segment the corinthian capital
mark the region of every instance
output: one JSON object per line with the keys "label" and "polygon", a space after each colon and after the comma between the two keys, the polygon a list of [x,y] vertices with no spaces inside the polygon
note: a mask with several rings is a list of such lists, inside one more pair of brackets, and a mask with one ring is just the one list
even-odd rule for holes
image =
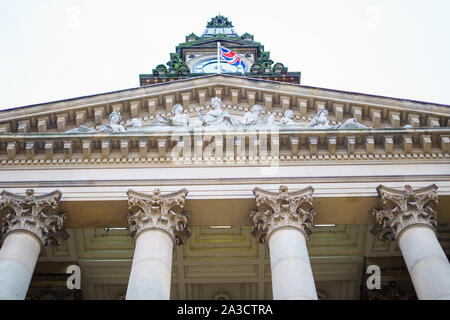
{"label": "corinthian capital", "polygon": [[25,196],[15,194],[5,191],[1,192],[0,209],[5,210],[5,214],[2,219],[3,225],[2,232],[5,237],[8,233],[20,231],[31,233],[41,240],[42,245],[60,245],[68,236],[65,227],[67,218],[65,213],[59,212],[60,199],[62,194],[59,190],[35,197],[33,189],[27,189]]}
{"label": "corinthian capital", "polygon": [[396,240],[402,231],[409,226],[417,224],[430,226],[434,231],[437,224],[437,212],[434,206],[438,203],[437,186],[434,184],[427,187],[415,190],[409,185],[405,185],[404,190],[394,190],[381,185],[376,188],[381,201],[382,209],[373,209],[372,213],[375,217],[379,225],[372,230],[372,233],[378,236],[380,240]]}
{"label": "corinthian capital", "polygon": [[140,232],[149,229],[159,229],[168,233],[176,244],[180,245],[184,243],[190,235],[190,233],[187,228],[188,218],[188,212],[183,210],[186,196],[188,191],[185,189],[172,193],[162,195],[159,189],[155,189],[151,195],[141,193],[131,190],[127,191],[128,197],[129,220],[131,234],[135,241]]}
{"label": "corinthian capital", "polygon": [[313,219],[315,215],[312,206],[313,197],[312,196],[314,189],[310,187],[294,192],[288,192],[288,187],[284,186],[280,186],[278,193],[266,191],[256,187],[253,191],[255,197],[258,210],[250,212],[250,217],[255,225],[252,233],[261,243],[265,243],[271,232],[279,228],[286,227],[293,227],[302,231],[308,240],[313,223]]}

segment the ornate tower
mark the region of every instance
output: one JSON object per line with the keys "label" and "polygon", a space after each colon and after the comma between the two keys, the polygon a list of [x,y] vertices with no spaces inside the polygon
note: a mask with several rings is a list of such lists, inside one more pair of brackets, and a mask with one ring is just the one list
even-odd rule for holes
{"label": "ornate tower", "polygon": [[[218,66],[217,55],[217,42],[220,41],[221,45],[237,53],[239,57],[243,60],[246,66],[246,73],[247,77],[286,82],[300,84],[300,72],[288,72],[288,69],[283,64],[278,62],[274,64],[274,61],[270,59],[270,52],[264,50],[264,46],[254,40],[253,34],[245,33],[240,36],[235,30],[231,22],[225,17],[218,15],[208,22],[204,31],[200,37],[193,33],[186,36],[186,41],[179,44],[176,48],[176,52],[170,54],[170,60],[166,65],[160,64],[153,69],[152,74],[140,74],[140,83],[141,86],[187,78],[202,76],[217,73]],[[221,73],[241,75],[241,71],[236,66],[230,65],[223,61],[221,61]]]}

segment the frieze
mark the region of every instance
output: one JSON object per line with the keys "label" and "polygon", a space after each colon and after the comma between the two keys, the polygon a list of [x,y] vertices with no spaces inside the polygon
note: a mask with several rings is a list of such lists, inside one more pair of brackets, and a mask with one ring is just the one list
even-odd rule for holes
{"label": "frieze", "polygon": [[137,118],[133,118],[127,123],[126,127],[120,124],[121,117],[120,112],[115,110],[109,115],[110,123],[101,125],[98,129],[91,128],[83,125],[65,132],[71,134],[77,134],[103,132],[112,133],[137,132],[156,132],[170,128],[180,128],[191,131],[195,128],[203,127],[208,129],[249,130],[259,129],[276,130],[283,129],[284,131],[297,130],[338,129],[369,129],[368,127],[358,122],[356,118],[351,118],[344,122],[333,126],[329,124],[328,115],[328,111],[324,108],[319,110],[316,115],[309,123],[305,124],[299,123],[293,120],[294,116],[292,110],[286,110],[283,117],[280,121],[276,121],[274,115],[269,115],[262,119],[261,118],[263,107],[256,104],[252,106],[251,111],[246,112],[242,120],[233,117],[223,106],[220,98],[216,97],[211,99],[211,110],[203,116],[199,107],[197,110],[200,122],[192,123],[188,114],[183,113],[183,106],[179,104],[173,105],[172,110],[173,118],[163,115],[152,121],[147,126],[143,126],[141,120]]}

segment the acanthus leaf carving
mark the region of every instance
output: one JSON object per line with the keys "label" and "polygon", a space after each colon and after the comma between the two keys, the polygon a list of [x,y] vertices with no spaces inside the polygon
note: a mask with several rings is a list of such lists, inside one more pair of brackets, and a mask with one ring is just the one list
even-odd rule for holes
{"label": "acanthus leaf carving", "polygon": [[375,217],[378,225],[372,229],[372,234],[377,235],[380,240],[396,240],[402,231],[411,225],[420,224],[428,226],[435,230],[437,223],[437,212],[435,206],[438,202],[437,190],[437,186],[433,184],[427,187],[415,190],[409,185],[405,185],[404,190],[401,191],[388,188],[382,185],[378,186],[377,191],[381,201],[382,209],[373,209],[372,213]]}
{"label": "acanthus leaf carving", "polygon": [[294,192],[288,192],[288,187],[284,186],[280,186],[278,193],[271,192],[257,188],[253,190],[256,200],[256,204],[259,210],[254,210],[249,214],[254,224],[254,228],[252,234],[257,238],[260,243],[265,243],[271,232],[282,227],[294,227],[300,230],[304,233],[306,238],[309,238],[312,230],[315,213],[312,207],[313,199],[312,195],[314,188],[310,187]]}
{"label": "acanthus leaf carving", "polygon": [[35,196],[33,189],[27,189],[25,196],[19,195],[5,191],[1,192],[0,209],[6,210],[3,220],[2,232],[5,237],[9,232],[21,231],[30,232],[40,239],[43,246],[52,245],[59,245],[70,236],[65,230],[67,217],[66,214],[59,211],[60,200],[62,193],[57,190],[51,193],[38,196]]}
{"label": "acanthus leaf carving", "polygon": [[148,229],[160,229],[170,234],[175,243],[179,245],[183,244],[189,237],[190,233],[187,228],[189,213],[184,210],[185,199],[188,191],[185,189],[173,193],[162,195],[159,189],[155,189],[151,195],[141,193],[131,190],[127,191],[128,197],[129,221],[131,235],[135,240],[141,231]]}

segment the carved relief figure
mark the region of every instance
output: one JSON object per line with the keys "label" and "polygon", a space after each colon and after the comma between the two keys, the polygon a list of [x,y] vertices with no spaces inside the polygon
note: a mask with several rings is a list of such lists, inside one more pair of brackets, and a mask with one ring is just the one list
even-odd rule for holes
{"label": "carved relief figure", "polygon": [[[223,125],[238,128],[250,128],[254,126],[262,126],[267,127],[279,125],[284,126],[290,126],[294,125],[302,129],[368,129],[368,127],[360,123],[354,118],[349,119],[343,123],[331,127],[328,121],[328,109],[320,109],[315,117],[307,124],[298,123],[293,120],[294,114],[292,110],[286,110],[282,119],[276,123],[274,115],[270,115],[261,120],[262,106],[258,105],[254,105],[249,112],[246,112],[241,122],[233,117],[227,111],[222,109],[222,103],[220,99],[216,97],[211,99],[212,109],[204,117],[198,109],[198,113],[202,126],[212,126]],[[162,115],[148,125],[142,126],[141,120],[137,118],[132,119],[126,124],[127,130],[123,125],[119,124],[121,120],[120,112],[114,111],[109,115],[110,123],[101,125],[97,130],[83,125],[65,132],[68,133],[95,133],[99,132],[116,133],[123,133],[128,131],[137,132],[149,132],[161,130],[167,130],[167,127],[189,128],[193,126],[190,121],[189,115],[183,113],[183,106],[177,103],[172,109],[173,117],[169,117]]]}
{"label": "carved relief figure", "polygon": [[262,111],[262,107],[259,105],[255,105],[251,108],[251,112],[246,112],[243,119],[241,123],[243,125],[251,126],[252,125],[273,125],[275,124],[275,120],[273,115],[269,115],[269,116],[262,120],[260,120],[260,115]]}
{"label": "carved relief figure", "polygon": [[66,133],[94,133],[98,131],[96,130],[88,127],[84,125],[80,125],[78,128],[74,128],[65,132]]}
{"label": "carved relief figure", "polygon": [[231,117],[227,110],[222,110],[222,103],[220,98],[215,97],[211,99],[211,105],[213,108],[213,110],[210,110],[205,116],[204,118],[199,109],[198,114],[203,126],[208,126],[225,124],[226,125],[235,126],[239,125],[239,121]]}
{"label": "carved relief figure", "polygon": [[355,118],[353,118],[346,120],[344,123],[334,126],[333,129],[369,129],[368,127],[358,122]]}
{"label": "carved relief figure", "polygon": [[163,115],[159,117],[149,125],[152,126],[169,126],[188,127],[190,124],[190,120],[189,115],[185,114],[183,114],[183,106],[179,104],[177,104],[173,106],[172,110],[172,114],[174,114],[175,115],[171,118],[167,117],[168,116]]}
{"label": "carved relief figure", "polygon": [[101,125],[99,129],[97,130],[88,127],[83,125],[81,125],[77,128],[72,129],[65,132],[66,133],[91,133],[100,132],[117,133],[126,132],[126,130],[123,125],[120,125],[119,122],[121,121],[121,117],[120,112],[116,111],[113,111],[109,116],[110,123]]}
{"label": "carved relief figure", "polygon": [[283,117],[280,121],[280,124],[285,125],[297,125],[297,123],[293,120],[292,119],[294,118],[294,114],[292,110],[288,109],[289,110],[286,110]]}
{"label": "carved relief figure", "polygon": [[[328,122],[328,109],[320,109],[317,114],[306,127],[314,129],[369,129],[368,127],[358,122],[355,117],[347,120],[343,123],[338,124],[334,126],[330,126]],[[291,110],[286,110],[289,111]],[[286,121],[288,120],[283,120]]]}
{"label": "carved relief figure", "polygon": [[317,114],[306,127],[316,129],[327,129],[331,128],[331,127],[328,122],[328,110],[326,109],[320,109]]}
{"label": "carved relief figure", "polygon": [[120,112],[116,111],[114,111],[109,114],[110,124],[105,124],[101,126],[98,130],[98,132],[126,132],[125,128],[121,125],[118,123],[121,121],[121,117]]}
{"label": "carved relief figure", "polygon": [[288,109],[289,110],[286,110],[282,119],[281,119],[279,124],[282,125],[286,125],[288,126],[293,125],[301,127],[299,128],[303,128],[307,125],[306,124],[300,123],[298,123],[293,120],[294,116],[294,114],[292,110]]}

